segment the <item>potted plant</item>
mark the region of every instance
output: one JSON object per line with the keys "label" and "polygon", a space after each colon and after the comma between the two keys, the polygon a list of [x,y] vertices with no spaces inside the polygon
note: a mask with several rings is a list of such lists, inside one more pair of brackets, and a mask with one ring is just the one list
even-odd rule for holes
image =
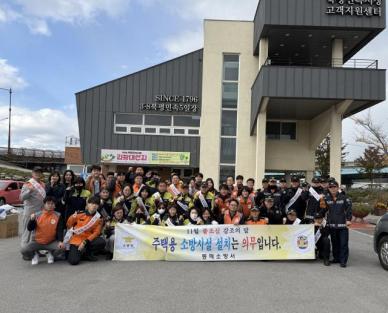
{"label": "potted plant", "polygon": [[369,204],[367,203],[353,203],[352,209],[352,213],[356,220],[360,218],[363,222],[363,219],[371,213],[371,208]]}
{"label": "potted plant", "polygon": [[377,202],[374,207],[373,212],[373,214],[377,216],[381,216],[385,214],[387,211],[387,205],[382,202]]}

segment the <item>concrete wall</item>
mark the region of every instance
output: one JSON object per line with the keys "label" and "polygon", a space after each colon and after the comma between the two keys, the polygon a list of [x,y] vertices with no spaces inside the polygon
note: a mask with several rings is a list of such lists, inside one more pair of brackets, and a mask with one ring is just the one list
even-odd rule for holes
{"label": "concrete wall", "polygon": [[315,148],[311,148],[310,141],[311,128],[313,127],[309,121],[299,120],[301,121],[297,121],[296,140],[267,140],[266,147],[266,170],[294,170],[313,171],[315,167],[314,160]]}

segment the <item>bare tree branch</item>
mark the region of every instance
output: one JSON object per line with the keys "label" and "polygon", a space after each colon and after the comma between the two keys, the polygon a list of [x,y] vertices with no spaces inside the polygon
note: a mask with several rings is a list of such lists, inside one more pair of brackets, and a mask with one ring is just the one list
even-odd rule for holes
{"label": "bare tree branch", "polygon": [[384,132],[382,125],[377,125],[373,120],[369,109],[367,115],[363,117],[351,117],[351,119],[362,129],[357,131],[356,140],[358,142],[366,144],[366,145],[375,147],[381,151],[384,155],[388,155],[388,136],[386,132]]}

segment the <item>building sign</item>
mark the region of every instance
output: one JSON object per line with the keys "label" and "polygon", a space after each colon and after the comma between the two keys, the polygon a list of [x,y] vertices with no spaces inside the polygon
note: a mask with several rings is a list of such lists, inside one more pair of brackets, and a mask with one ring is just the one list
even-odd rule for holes
{"label": "building sign", "polygon": [[199,97],[191,96],[167,95],[156,95],[154,99],[154,103],[146,103],[140,104],[140,111],[149,111],[170,112],[177,112],[196,113],[200,111],[199,102]]}
{"label": "building sign", "polygon": [[115,234],[114,260],[123,261],[163,260],[168,261],[235,261],[258,260],[272,260],[315,259],[315,252],[314,225],[298,225],[254,226],[216,225],[165,227],[144,225],[137,225],[117,224]]}
{"label": "building sign", "polygon": [[190,165],[190,152],[182,152],[148,151],[135,151],[119,150],[115,150],[101,149],[101,163],[124,164],[165,165],[180,165],[185,166]]}
{"label": "building sign", "polygon": [[375,16],[382,16],[382,0],[327,0],[328,4],[326,14],[331,15],[339,15],[362,16],[372,17]]}

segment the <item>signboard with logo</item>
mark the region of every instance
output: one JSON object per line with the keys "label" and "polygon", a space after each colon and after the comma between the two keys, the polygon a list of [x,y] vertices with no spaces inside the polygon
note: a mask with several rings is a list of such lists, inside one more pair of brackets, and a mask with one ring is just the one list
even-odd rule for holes
{"label": "signboard with logo", "polygon": [[117,224],[115,232],[115,240],[114,259],[121,261],[157,260],[174,261],[235,261],[258,260],[272,260],[315,259],[315,251],[314,225],[276,225],[246,226],[225,225],[162,227],[158,226]]}
{"label": "signboard with logo", "polygon": [[327,7],[326,14],[331,15],[340,15],[344,16],[348,15],[353,16],[364,16],[369,17],[378,16],[382,16],[382,0],[327,0]]}
{"label": "signboard with logo", "polygon": [[179,152],[157,151],[142,151],[120,150],[115,150],[101,149],[101,163],[123,164],[164,165],[178,165],[185,166],[190,165],[190,152]]}
{"label": "signboard with logo", "polygon": [[199,103],[199,97],[195,96],[168,95],[163,94],[161,95],[155,95],[153,103],[144,103],[140,104],[140,111],[149,111],[170,112],[178,112],[195,113],[199,112],[200,108]]}

